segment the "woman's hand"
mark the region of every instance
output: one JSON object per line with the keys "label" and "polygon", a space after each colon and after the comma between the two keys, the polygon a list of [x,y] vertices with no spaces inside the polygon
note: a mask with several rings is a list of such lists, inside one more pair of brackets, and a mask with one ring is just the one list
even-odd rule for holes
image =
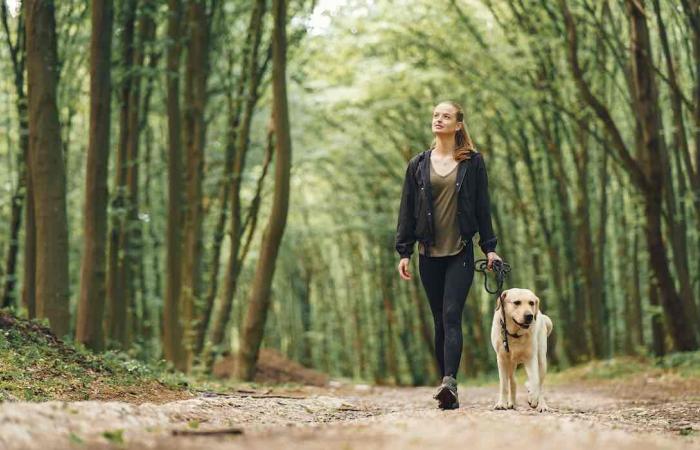
{"label": "woman's hand", "polygon": [[493,262],[497,260],[502,262],[502,260],[500,256],[495,252],[489,252],[487,255],[488,260],[487,264],[487,268],[490,272],[492,270]]}
{"label": "woman's hand", "polygon": [[401,277],[405,280],[410,280],[411,276],[408,270],[409,263],[410,259],[408,258],[402,258],[399,263],[398,268],[399,273]]}

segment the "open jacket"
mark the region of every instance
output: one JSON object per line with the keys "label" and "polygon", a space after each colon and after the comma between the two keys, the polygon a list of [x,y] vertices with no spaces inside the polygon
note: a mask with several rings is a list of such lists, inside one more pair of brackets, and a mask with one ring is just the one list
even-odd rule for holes
{"label": "open jacket", "polygon": [[[430,178],[429,162],[432,149],[428,149],[412,157],[407,166],[401,198],[396,236],[396,250],[402,258],[410,258],[416,241],[421,241],[425,247],[426,256],[430,256],[430,247],[434,242],[435,229],[434,227],[432,193]],[[461,238],[465,243],[470,241],[477,231],[480,236],[479,245],[484,254],[495,251],[497,240],[492,228],[486,166],[482,154],[476,151],[470,159],[459,162],[455,188],[457,192],[457,218]]]}

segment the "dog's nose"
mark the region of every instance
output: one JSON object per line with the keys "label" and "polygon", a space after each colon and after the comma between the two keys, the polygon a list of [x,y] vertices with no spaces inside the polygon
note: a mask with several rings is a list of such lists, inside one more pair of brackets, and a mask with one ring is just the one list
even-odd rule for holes
{"label": "dog's nose", "polygon": [[526,323],[531,323],[533,319],[533,314],[527,314],[524,316],[525,322]]}

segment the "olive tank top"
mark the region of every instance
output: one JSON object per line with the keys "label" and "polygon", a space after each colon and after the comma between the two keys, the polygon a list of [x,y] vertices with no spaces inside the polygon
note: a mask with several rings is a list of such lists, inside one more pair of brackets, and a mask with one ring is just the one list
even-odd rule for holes
{"label": "olive tank top", "polygon": [[[456,180],[459,164],[458,164],[447,174],[443,176],[439,174],[434,170],[433,166],[429,161],[430,171],[430,179],[433,201],[433,213],[435,229],[435,241],[430,250],[430,257],[445,256],[453,255],[459,253],[464,247],[464,243],[462,242],[457,221],[457,205]],[[422,242],[419,242],[419,252],[422,256],[426,253]]]}

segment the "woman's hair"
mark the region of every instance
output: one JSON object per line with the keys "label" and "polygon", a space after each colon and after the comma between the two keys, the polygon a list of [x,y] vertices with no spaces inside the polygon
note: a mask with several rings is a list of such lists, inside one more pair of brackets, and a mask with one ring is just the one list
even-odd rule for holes
{"label": "woman's hair", "polygon": [[[457,103],[449,100],[438,103],[440,104],[444,103],[449,104],[457,110],[457,114],[456,118],[458,123],[462,123],[462,127],[455,132],[455,142],[454,157],[456,161],[468,160],[476,152],[476,148],[470,136],[465,123],[464,122],[464,109]],[[436,145],[436,140],[434,139],[430,147],[432,150]]]}

